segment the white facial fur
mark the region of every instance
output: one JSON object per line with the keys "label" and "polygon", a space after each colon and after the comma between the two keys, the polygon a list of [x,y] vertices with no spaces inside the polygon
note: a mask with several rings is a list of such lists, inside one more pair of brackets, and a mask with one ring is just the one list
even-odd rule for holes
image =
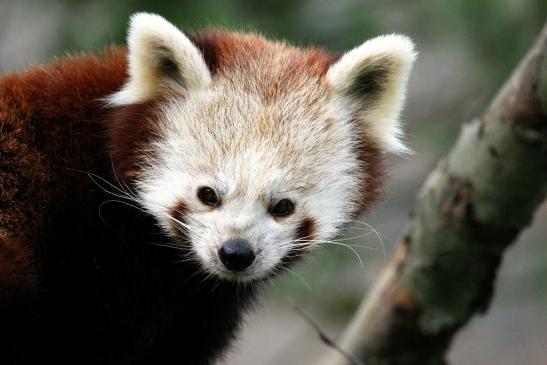
{"label": "white facial fur", "polygon": [[[210,90],[193,94],[187,102],[172,102],[162,112],[162,137],[155,147],[161,160],[149,169],[139,185],[147,209],[154,214],[167,230],[172,230],[173,222],[166,214],[182,200],[188,207],[185,222],[192,247],[205,267],[220,275],[229,275],[217,258],[217,252],[224,241],[234,238],[243,238],[249,241],[257,254],[255,262],[242,278],[262,277],[271,271],[292,248],[296,232],[303,219],[310,217],[316,221],[315,242],[332,236],[338,226],[345,222],[352,211],[352,195],[356,194],[357,182],[354,173],[357,161],[352,148],[351,125],[337,122],[328,133],[321,132],[326,118],[334,117],[335,111],[328,103],[311,112],[302,106],[306,104],[299,94],[271,105],[265,105],[257,96],[237,90],[219,80]],[[291,199],[296,205],[295,212],[288,217],[275,220],[268,212],[269,206],[283,198]],[[199,201],[197,191],[200,186],[210,186],[221,195],[222,205],[213,210]]]}
{"label": "white facial fur", "polygon": [[[176,239],[183,232],[195,258],[206,271],[224,278],[245,281],[257,279],[272,273],[293,248],[304,243],[296,240],[298,230],[304,220],[313,220],[313,236],[308,244],[312,246],[335,235],[339,227],[348,221],[356,208],[356,197],[364,183],[355,172],[361,167],[356,152],[357,136],[356,114],[366,113],[367,132],[384,149],[403,151],[404,147],[399,140],[398,120],[410,67],[414,57],[410,40],[397,36],[373,40],[349,52],[330,68],[324,84],[304,74],[297,75],[299,88],[285,91],[282,98],[266,101],[259,89],[253,88],[254,80],[264,72],[276,73],[275,65],[283,62],[283,53],[268,60],[273,66],[265,70],[259,59],[246,70],[235,68],[212,77],[198,50],[183,34],[161,17],[147,14],[138,14],[132,18],[129,40],[129,80],[122,90],[110,98],[111,103],[122,106],[151,98],[169,90],[171,96],[162,107],[157,121],[159,133],[155,143],[146,149],[156,157],[145,166],[136,184],[144,208],[154,216],[167,233]],[[386,84],[379,97],[361,104],[351,89],[351,82],[364,71],[371,56],[376,61],[386,56],[390,62]],[[242,273],[234,273],[225,269],[216,254],[223,243],[232,238],[242,238],[250,243],[257,257],[252,265]],[[268,208],[281,199],[290,199],[295,205],[294,213],[285,218],[273,218]],[[198,187],[212,187],[223,201],[217,209],[206,206],[197,197]],[[161,75],[163,56],[176,64],[179,75]],[[173,209],[182,203],[185,207],[183,222],[172,215]]]}

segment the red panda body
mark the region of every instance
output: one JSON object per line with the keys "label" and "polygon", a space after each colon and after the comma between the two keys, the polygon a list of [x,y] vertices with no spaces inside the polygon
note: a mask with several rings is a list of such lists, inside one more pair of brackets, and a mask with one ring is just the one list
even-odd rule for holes
{"label": "red panda body", "polygon": [[42,362],[93,364],[136,364],[155,363],[209,364],[216,360],[236,333],[243,311],[250,305],[255,285],[301,258],[381,197],[383,150],[404,150],[398,139],[397,119],[413,57],[412,43],[399,35],[370,41],[338,58],[318,49],[300,49],[252,35],[215,31],[196,34],[190,38],[158,16],[142,14],[133,17],[128,49],[112,48],[99,55],[72,56],[0,78],[0,331],[0,351],[4,364],[31,364]]}
{"label": "red panda body", "polygon": [[[167,241],[152,221],[136,210],[117,203],[100,205],[111,198],[87,174],[109,179],[110,183],[116,184],[108,147],[110,113],[101,100],[121,87],[126,77],[126,51],[112,48],[102,56],[80,56],[56,61],[46,66],[33,68],[23,73],[6,76],[0,81],[0,194],[1,198],[0,221],[0,347],[4,364],[33,364],[50,360],[56,363],[102,364],[159,363],[181,357],[181,363],[203,364],[221,350],[236,327],[241,311],[246,307],[247,293],[240,288],[236,300],[235,287],[231,282],[213,289],[214,282],[203,282],[203,276],[195,274],[198,269],[191,264],[172,264],[178,258],[169,250],[149,243]],[[108,188],[108,184],[97,178],[97,182]]]}

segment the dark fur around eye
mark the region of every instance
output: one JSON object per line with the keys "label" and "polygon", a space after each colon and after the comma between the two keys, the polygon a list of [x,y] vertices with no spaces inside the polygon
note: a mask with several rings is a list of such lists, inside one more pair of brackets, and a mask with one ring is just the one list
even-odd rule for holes
{"label": "dark fur around eye", "polygon": [[293,213],[294,209],[294,204],[291,200],[287,199],[283,199],[279,201],[272,207],[271,207],[269,211],[272,216],[279,217],[284,217],[289,215]]}
{"label": "dark fur around eye", "polygon": [[217,194],[212,188],[206,186],[198,188],[198,192],[197,195],[201,202],[207,206],[216,207],[220,206],[221,202],[220,199]]}

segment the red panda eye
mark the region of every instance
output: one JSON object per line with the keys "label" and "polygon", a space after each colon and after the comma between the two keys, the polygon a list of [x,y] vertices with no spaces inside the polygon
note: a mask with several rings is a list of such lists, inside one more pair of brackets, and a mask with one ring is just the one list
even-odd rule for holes
{"label": "red panda eye", "polygon": [[197,195],[198,197],[203,204],[213,207],[218,207],[220,204],[220,199],[219,199],[217,194],[216,193],[212,188],[208,187],[199,187]]}
{"label": "red panda eye", "polygon": [[294,204],[291,200],[287,199],[283,199],[279,201],[270,209],[270,214],[277,217],[282,217],[290,215],[294,210]]}

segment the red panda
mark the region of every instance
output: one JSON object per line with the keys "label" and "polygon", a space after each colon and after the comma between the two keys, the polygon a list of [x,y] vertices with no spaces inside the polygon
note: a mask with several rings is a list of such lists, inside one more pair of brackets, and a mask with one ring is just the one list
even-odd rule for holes
{"label": "red panda", "polygon": [[214,30],[187,35],[158,15],[139,13],[131,18],[127,48],[110,48],[100,55],[71,56],[0,77],[0,350],[3,365],[45,362],[91,364],[136,364],[153,363],[210,364],[222,354],[237,331],[241,315],[250,304],[260,282],[289,266],[337,233],[340,227],[366,210],[382,196],[383,153],[408,151],[401,141],[400,114],[415,53],[411,40],[398,34],[374,38],[339,57],[317,48],[299,48],[257,35]]}

